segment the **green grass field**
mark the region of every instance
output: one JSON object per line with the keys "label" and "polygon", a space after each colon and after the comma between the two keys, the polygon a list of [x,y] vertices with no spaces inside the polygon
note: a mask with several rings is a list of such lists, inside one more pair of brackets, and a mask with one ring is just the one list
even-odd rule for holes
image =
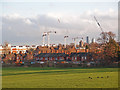
{"label": "green grass field", "polygon": [[[67,69],[61,68],[39,68],[33,67],[35,68],[29,67],[25,68],[21,67],[18,67],[14,68],[3,68],[2,73],[2,87],[5,88],[118,88],[118,68],[65,68]],[[109,76],[109,78],[106,77]],[[92,78],[89,78],[90,77]],[[97,78],[98,77],[100,78]],[[104,78],[101,78],[102,77]]]}

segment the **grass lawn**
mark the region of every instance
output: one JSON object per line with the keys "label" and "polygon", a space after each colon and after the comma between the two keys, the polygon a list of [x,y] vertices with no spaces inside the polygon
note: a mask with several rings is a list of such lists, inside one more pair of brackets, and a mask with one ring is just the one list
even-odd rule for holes
{"label": "grass lawn", "polygon": [[[29,67],[24,68],[22,67],[18,67],[14,68],[3,68],[2,73],[2,87],[5,88],[118,88],[118,68],[64,68],[39,68],[33,67],[35,68]],[[106,77],[109,76],[108,78]],[[92,78],[89,78],[90,77]],[[98,77],[100,78],[97,78]],[[101,78],[102,77],[104,78]]]}

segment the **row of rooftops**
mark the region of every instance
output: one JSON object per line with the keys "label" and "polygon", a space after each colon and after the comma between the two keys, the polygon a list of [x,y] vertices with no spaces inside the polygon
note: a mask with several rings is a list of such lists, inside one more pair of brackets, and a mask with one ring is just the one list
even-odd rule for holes
{"label": "row of rooftops", "polygon": [[[8,44],[8,47],[29,47],[27,48],[31,47],[35,47],[35,48],[40,45],[30,45],[32,46],[28,45],[14,45]],[[0,45],[0,48],[3,48],[3,45]]]}
{"label": "row of rooftops", "polygon": [[[13,44],[13,46],[10,44],[8,44],[8,47],[15,48],[21,48],[19,47],[24,48],[37,48],[38,46],[44,48],[48,46],[46,46],[34,45],[20,45],[14,46]],[[55,45],[51,47],[54,47],[54,49],[59,49],[59,46],[57,45]],[[84,49],[85,49],[85,47],[76,47],[76,49],[81,49],[79,48]],[[4,48],[3,47],[3,45],[0,45],[0,49]],[[119,44],[120,46],[120,42],[116,42]],[[62,47],[63,49],[63,44]],[[69,46],[69,48],[70,48],[70,47]]]}
{"label": "row of rooftops", "polygon": [[82,56],[87,56],[89,54],[87,53],[73,53],[69,54],[61,53],[41,53],[35,56],[38,57],[64,57],[71,56],[69,57]]}

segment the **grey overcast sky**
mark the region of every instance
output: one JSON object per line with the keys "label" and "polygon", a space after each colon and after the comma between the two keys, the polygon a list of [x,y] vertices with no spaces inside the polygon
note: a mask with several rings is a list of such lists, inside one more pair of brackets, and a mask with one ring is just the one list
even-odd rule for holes
{"label": "grey overcast sky", "polygon": [[[0,30],[2,30],[2,42],[6,41],[12,44],[13,45],[23,45],[28,44],[26,45],[31,45],[35,44],[40,45],[42,44],[42,33],[47,31],[54,30],[58,32],[55,34],[50,34],[50,43],[53,44],[64,43],[64,35],[68,35],[70,37],[67,39],[67,43],[71,43],[73,42],[72,38],[79,36],[84,38],[84,41],[86,41],[86,36],[89,36],[90,40],[93,38],[97,39],[99,36],[100,32],[101,32],[94,19],[94,16],[96,16],[102,27],[104,31],[111,31],[115,33],[117,36],[118,30],[118,3],[116,2],[1,2],[0,5],[2,5],[2,12],[0,12],[0,16],[2,19],[2,27],[0,27]],[[79,42],[80,38],[76,41]],[[60,22],[57,22],[59,18]],[[47,37],[46,39],[46,44],[47,42]]]}

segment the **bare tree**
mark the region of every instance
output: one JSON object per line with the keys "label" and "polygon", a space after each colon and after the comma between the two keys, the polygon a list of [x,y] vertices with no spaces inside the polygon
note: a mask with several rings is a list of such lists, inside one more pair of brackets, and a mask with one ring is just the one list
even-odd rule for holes
{"label": "bare tree", "polygon": [[97,39],[97,41],[102,43],[103,44],[107,42],[108,40],[107,36],[107,32],[103,32],[99,35],[101,36]]}
{"label": "bare tree", "polygon": [[114,39],[116,36],[113,32],[110,31],[108,32],[107,33],[109,41],[110,39]]}
{"label": "bare tree", "polygon": [[113,32],[109,31],[110,32],[103,32],[101,33],[99,39],[98,37],[97,41],[103,44],[105,44],[107,41],[108,43],[110,39],[114,39],[115,38],[115,34]]}
{"label": "bare tree", "polygon": [[3,47],[3,51],[2,49],[3,54],[8,54],[10,52],[10,48],[8,47],[9,43],[8,42],[4,42]]}

